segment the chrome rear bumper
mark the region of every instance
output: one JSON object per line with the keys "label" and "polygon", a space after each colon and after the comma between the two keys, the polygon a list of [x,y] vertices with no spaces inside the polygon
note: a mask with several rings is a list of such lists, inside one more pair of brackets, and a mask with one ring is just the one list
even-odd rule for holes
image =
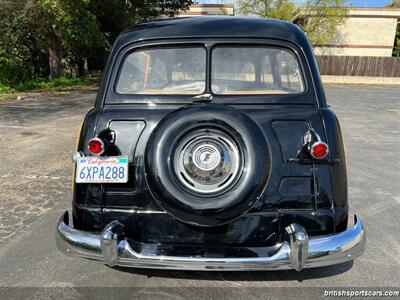
{"label": "chrome rear bumper", "polygon": [[71,256],[101,261],[112,267],[115,266],[162,269],[215,271],[222,270],[281,270],[294,269],[299,271],[305,268],[319,267],[336,264],[352,260],[359,256],[364,252],[366,244],[366,235],[361,221],[355,215],[355,224],[352,228],[337,234],[308,237],[306,230],[298,224],[292,224],[286,228],[287,240],[267,251],[271,255],[259,257],[225,257],[171,256],[156,255],[149,253],[145,254],[137,252],[133,249],[144,248],[142,244],[123,238],[124,226],[117,221],[109,223],[99,235],[74,229],[68,226],[69,220],[67,211],[61,218],[58,224],[56,233],[57,245],[61,251]]}

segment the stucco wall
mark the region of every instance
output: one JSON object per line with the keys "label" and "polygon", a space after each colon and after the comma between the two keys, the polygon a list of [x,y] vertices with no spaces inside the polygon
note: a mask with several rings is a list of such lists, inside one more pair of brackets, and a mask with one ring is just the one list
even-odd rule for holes
{"label": "stucco wall", "polygon": [[181,17],[195,16],[204,15],[226,15],[233,16],[234,14],[234,6],[231,4],[200,4],[196,5],[191,5],[188,11],[184,12],[180,12],[179,15]]}
{"label": "stucco wall", "polygon": [[376,48],[352,48],[332,47],[314,47],[314,54],[317,55],[326,55],[349,56],[381,56],[388,57],[392,56],[392,48],[388,49]]}
{"label": "stucco wall", "polygon": [[397,23],[400,18],[400,9],[393,8],[355,8],[348,11],[348,16],[343,25],[338,28],[338,33],[336,38],[328,44],[320,45],[315,45],[314,50],[317,55],[335,55],[358,56],[391,56],[393,48]]}

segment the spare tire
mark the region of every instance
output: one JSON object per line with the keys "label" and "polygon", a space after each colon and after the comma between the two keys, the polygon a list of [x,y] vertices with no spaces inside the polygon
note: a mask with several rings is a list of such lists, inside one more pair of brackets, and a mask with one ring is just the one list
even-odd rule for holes
{"label": "spare tire", "polygon": [[231,107],[213,104],[200,104],[185,107],[169,114],[161,120],[152,133],[147,144],[145,154],[145,166],[146,180],[151,193],[158,204],[176,219],[186,223],[201,226],[217,226],[231,222],[250,209],[262,192],[267,180],[269,172],[269,147],[263,132],[253,120],[243,113]]}

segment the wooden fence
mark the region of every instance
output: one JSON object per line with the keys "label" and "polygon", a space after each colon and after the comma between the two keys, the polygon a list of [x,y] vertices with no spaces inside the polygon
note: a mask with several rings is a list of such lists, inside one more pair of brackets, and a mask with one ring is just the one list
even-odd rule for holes
{"label": "wooden fence", "polygon": [[355,76],[384,77],[400,77],[400,57],[374,57],[352,56],[316,56],[321,75]]}

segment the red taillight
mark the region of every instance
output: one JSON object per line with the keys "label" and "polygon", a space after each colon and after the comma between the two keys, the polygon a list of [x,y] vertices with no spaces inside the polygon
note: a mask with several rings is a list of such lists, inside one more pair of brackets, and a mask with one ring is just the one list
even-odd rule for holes
{"label": "red taillight", "polygon": [[94,138],[90,140],[89,139],[88,145],[88,149],[91,154],[96,155],[101,155],[104,151],[105,149],[104,144],[102,140],[98,138]]}
{"label": "red taillight", "polygon": [[318,159],[322,159],[326,157],[328,155],[329,151],[328,145],[322,142],[317,142],[313,144],[310,149],[310,153],[312,157]]}

